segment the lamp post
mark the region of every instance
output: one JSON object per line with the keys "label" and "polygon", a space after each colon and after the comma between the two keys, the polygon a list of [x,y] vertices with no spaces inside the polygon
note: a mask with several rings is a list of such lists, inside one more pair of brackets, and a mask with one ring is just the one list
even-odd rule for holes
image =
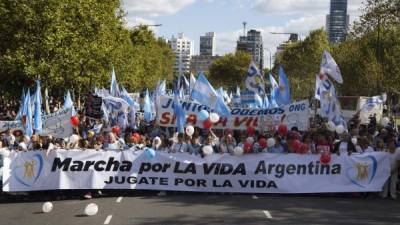
{"label": "lamp post", "polygon": [[265,50],[269,52],[269,65],[270,63],[269,69],[272,70],[272,53],[270,49],[268,48],[262,48]]}

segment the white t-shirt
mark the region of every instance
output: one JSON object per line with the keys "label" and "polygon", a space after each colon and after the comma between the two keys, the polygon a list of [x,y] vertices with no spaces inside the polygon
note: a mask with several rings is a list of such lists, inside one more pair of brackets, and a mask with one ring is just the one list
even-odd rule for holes
{"label": "white t-shirt", "polygon": [[396,164],[397,161],[400,161],[400,148],[396,148],[395,152],[394,153],[390,153],[389,151],[389,156],[391,168],[391,170],[395,169],[397,165]]}
{"label": "white t-shirt", "polygon": [[188,145],[185,143],[175,143],[174,145],[173,143],[172,149],[171,147],[172,152],[179,152],[183,153],[184,152],[188,152]]}
{"label": "white t-shirt", "polygon": [[339,153],[342,154],[348,153],[348,143],[346,142],[341,142],[339,146]]}

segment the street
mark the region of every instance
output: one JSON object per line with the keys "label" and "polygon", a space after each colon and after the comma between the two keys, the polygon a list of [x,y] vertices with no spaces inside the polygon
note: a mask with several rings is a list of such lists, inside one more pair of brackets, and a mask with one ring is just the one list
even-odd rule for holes
{"label": "street", "polygon": [[[14,201],[10,200],[2,200],[0,207],[0,224],[37,225],[68,225],[72,224],[79,225],[98,225],[105,224],[122,225],[135,224],[148,225],[171,224],[364,224],[399,224],[400,218],[400,205],[398,200],[382,199],[373,194],[365,198],[355,198],[350,196],[336,197],[328,195],[259,195],[243,194],[239,195],[191,193],[169,193],[165,196],[158,196],[156,192],[141,192],[136,194],[132,192],[125,196],[110,196],[95,198],[91,200],[85,200],[73,199],[53,201],[54,209],[49,213],[41,213],[43,201],[33,201],[29,199]],[[86,205],[93,202],[100,206],[97,215],[89,217],[84,215],[83,211]]]}

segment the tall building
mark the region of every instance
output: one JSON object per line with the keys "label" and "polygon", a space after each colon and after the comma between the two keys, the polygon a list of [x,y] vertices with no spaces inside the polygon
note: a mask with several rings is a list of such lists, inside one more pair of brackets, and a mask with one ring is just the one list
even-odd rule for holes
{"label": "tall building", "polygon": [[341,42],[345,40],[347,35],[347,31],[349,26],[349,15],[347,15],[347,0],[331,0],[330,3],[330,12],[331,13],[326,16],[326,28],[328,36],[330,42],[336,43]]}
{"label": "tall building", "polygon": [[203,56],[214,56],[216,53],[216,39],[215,32],[207,32],[204,36],[200,36],[200,55]]}
{"label": "tall building", "polygon": [[263,69],[263,60],[264,62],[263,53],[264,49],[263,48],[263,43],[261,33],[260,31],[252,30],[248,30],[247,35],[241,36],[240,36],[238,42],[237,40],[237,45],[236,50],[239,51],[245,51],[251,54],[252,56],[253,61],[258,65],[260,69]]}
{"label": "tall building", "polygon": [[190,65],[191,57],[194,51],[194,45],[193,41],[185,37],[183,33],[179,33],[177,37],[172,36],[172,37],[169,41],[169,43],[171,47],[175,54],[174,71],[175,74],[178,75],[186,74],[190,73]]}
{"label": "tall building", "polygon": [[191,73],[196,74],[200,72],[204,72],[208,71],[211,65],[219,56],[216,55],[216,39],[215,32],[207,32],[204,36],[200,36],[200,54],[192,57],[190,65],[190,69]]}
{"label": "tall building", "polygon": [[284,51],[286,47],[290,45],[299,41],[299,39],[298,34],[294,33],[291,33],[288,40],[280,44],[277,48],[276,54],[278,54]]}

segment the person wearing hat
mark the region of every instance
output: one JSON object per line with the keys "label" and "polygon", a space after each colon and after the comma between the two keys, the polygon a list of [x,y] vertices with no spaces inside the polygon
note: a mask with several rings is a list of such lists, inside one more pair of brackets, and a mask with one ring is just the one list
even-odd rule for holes
{"label": "person wearing hat", "polygon": [[152,148],[157,151],[163,150],[161,148],[162,142],[160,138],[160,137],[157,136],[153,139],[152,144]]}

